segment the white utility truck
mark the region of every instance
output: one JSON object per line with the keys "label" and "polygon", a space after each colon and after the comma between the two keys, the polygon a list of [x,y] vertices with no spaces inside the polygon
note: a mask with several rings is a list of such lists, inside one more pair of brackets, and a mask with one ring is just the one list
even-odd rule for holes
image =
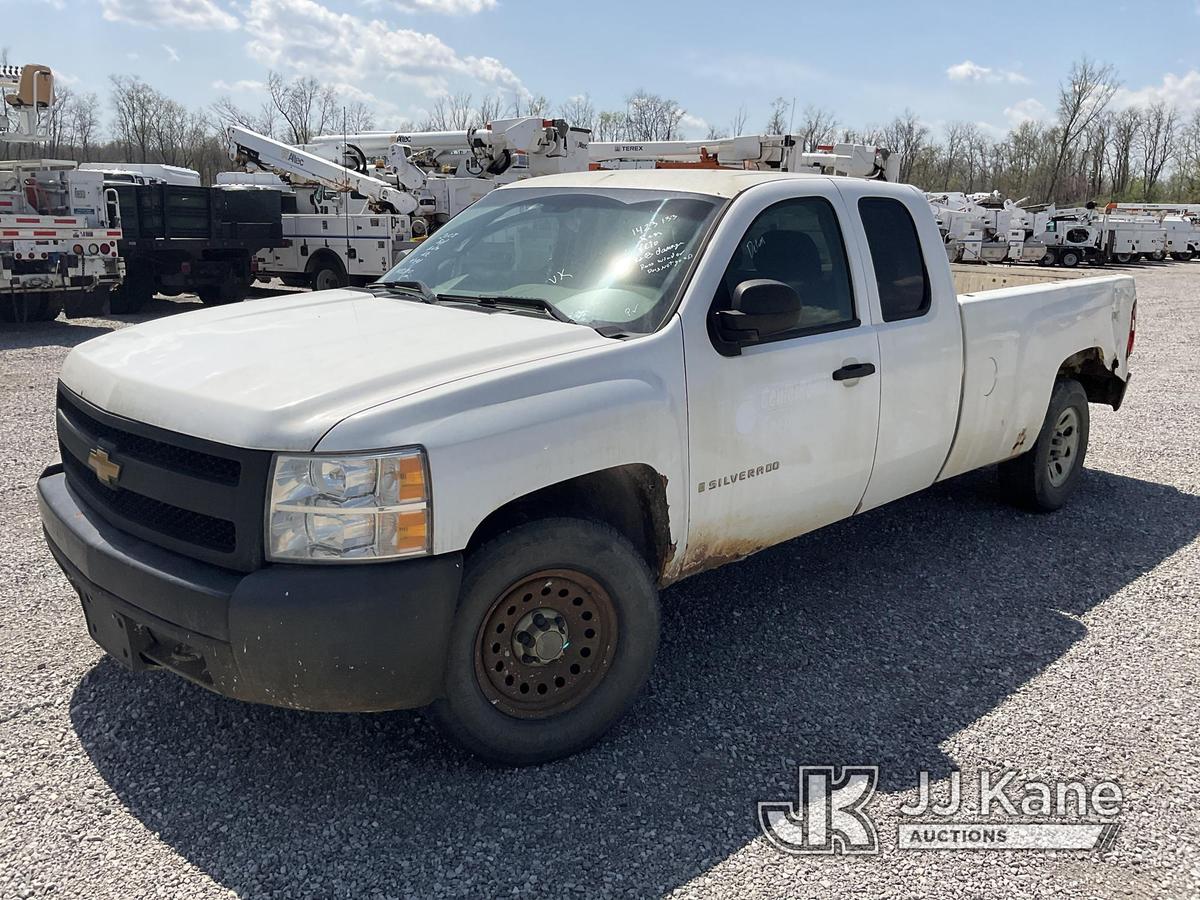
{"label": "white utility truck", "polygon": [[492,122],[488,127],[456,132],[352,135],[321,139],[307,146],[292,146],[237,126],[228,129],[231,157],[246,173],[224,173],[217,181],[223,188],[260,188],[263,174],[279,176],[290,184],[296,207],[283,215],[283,239],[279,246],[261,251],[257,259],[259,280],[276,277],[293,286],[309,286],[319,290],[369,282],[383,275],[405,254],[459,212],[498,186],[529,177],[587,169],[586,149],[589,132],[569,126],[565,121],[526,117]]}
{"label": "white utility truck", "polygon": [[1127,386],[1135,320],[1135,285],[1129,276],[1055,278],[1036,269],[992,280],[984,267],[968,267],[960,294],[925,196],[912,186],[822,176],[722,171],[590,171],[499,187],[424,242],[375,285],[197,311],[120,330],[75,347],[61,371],[56,425],[63,459],[39,479],[40,511],[51,551],[80,595],[90,634],[119,662],[133,669],[162,668],[229,697],[299,709],[365,711],[426,706],[461,744],[494,761],[526,765],[577,752],[599,739],[630,706],[650,674],[659,636],[658,589],[972,470],[996,464],[1009,498],[1039,511],[1060,508],[1083,479],[1091,402],[1120,408]]}
{"label": "white utility truck", "polygon": [[993,263],[1006,262],[1038,262],[1046,255],[1046,246],[1033,236],[1044,229],[1037,216],[1011,200],[1002,200],[998,193],[977,193],[946,192],[926,194],[945,242],[947,254],[951,262]]}
{"label": "white utility truck", "polygon": [[[65,309],[67,317],[98,315],[108,310],[110,292],[122,284],[125,269],[117,247],[122,235],[117,193],[106,189],[101,173],[80,171],[75,161],[25,158],[0,162],[0,322],[52,320]],[[55,102],[52,70],[42,65],[0,66],[0,143],[36,145],[47,139],[45,118]]]}
{"label": "white utility truck", "polygon": [[1040,263],[1047,266],[1055,264],[1070,268],[1086,263],[1104,264],[1109,263],[1127,264],[1144,258],[1165,259],[1167,232],[1162,223],[1150,216],[1121,215],[1113,214],[1113,207],[1102,210],[1091,204],[1083,208],[1046,210],[1045,230],[1039,237],[1047,249]]}

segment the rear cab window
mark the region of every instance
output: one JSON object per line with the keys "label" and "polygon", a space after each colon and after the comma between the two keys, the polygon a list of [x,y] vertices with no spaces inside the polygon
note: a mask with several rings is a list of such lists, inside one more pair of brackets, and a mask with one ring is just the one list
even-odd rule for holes
{"label": "rear cab window", "polygon": [[931,285],[915,223],[905,205],[898,200],[882,197],[864,197],[858,204],[872,259],[878,290],[883,320],[889,322],[925,316],[931,305]]}

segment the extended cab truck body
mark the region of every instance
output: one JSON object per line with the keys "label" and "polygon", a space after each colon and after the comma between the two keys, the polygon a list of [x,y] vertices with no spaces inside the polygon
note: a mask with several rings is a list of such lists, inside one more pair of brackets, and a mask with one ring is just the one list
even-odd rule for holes
{"label": "extended cab truck body", "polygon": [[1009,286],[976,266],[959,297],[929,205],[913,187],[819,176],[726,171],[618,171],[553,176],[499,189],[453,220],[375,285],[177,316],[110,334],[75,348],[63,368],[57,419],[63,460],[39,480],[40,506],[50,548],[81,595],[91,634],[112,656],[134,668],[163,667],[228,696],[297,708],[355,711],[432,705],[436,719],[467,747],[497,762],[530,763],[571,753],[597,740],[631,703],[649,674],[658,636],[657,588],[995,462],[1012,498],[1035,509],[1057,509],[1077,485],[1087,445],[1089,401],[1120,407],[1128,378],[1135,306],[1133,279],[1121,275]]}

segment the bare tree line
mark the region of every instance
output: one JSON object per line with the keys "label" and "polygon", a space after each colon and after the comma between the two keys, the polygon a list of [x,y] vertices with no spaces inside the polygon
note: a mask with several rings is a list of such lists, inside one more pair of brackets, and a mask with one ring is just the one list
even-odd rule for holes
{"label": "bare tree line", "polygon": [[[975,122],[950,122],[939,136],[911,109],[882,125],[859,129],[839,122],[832,110],[779,97],[771,102],[761,133],[794,135],[805,150],[839,141],[872,143],[892,149],[901,158],[901,179],[933,192],[998,190],[1008,197],[1073,204],[1090,199],[1200,201],[1200,110],[1186,116],[1168,102],[1113,108],[1120,84],[1112,67],[1085,58],[1077,61],[1059,87],[1053,118],[1024,120],[1000,137]],[[228,165],[223,129],[233,122],[290,143],[307,143],[318,135],[366,131],[379,127],[370,107],[360,99],[344,100],[333,87],[308,76],[290,79],[271,72],[265,86],[267,98],[257,109],[244,109],[227,96],[204,108],[189,109],[136,77],[115,76],[110,79],[107,116],[98,93],[59,85],[59,102],[45,114],[48,139],[43,145],[0,145],[0,155],[53,157],[105,162],[158,162],[198,169],[207,182]],[[679,139],[688,112],[674,99],[638,88],[617,109],[598,109],[586,93],[555,104],[544,96],[455,93],[436,98],[423,120],[385,123],[393,131],[456,131],[484,125],[496,119],[529,115],[558,116],[592,132],[595,141],[657,141]],[[743,104],[726,125],[708,125],[708,140],[755,131]]]}

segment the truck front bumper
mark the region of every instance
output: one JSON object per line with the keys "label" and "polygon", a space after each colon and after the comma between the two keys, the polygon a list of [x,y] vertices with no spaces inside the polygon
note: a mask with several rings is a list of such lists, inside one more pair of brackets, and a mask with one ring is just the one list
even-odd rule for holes
{"label": "truck front bumper", "polygon": [[324,566],[269,565],[246,575],[170,552],[114,528],[88,507],[69,485],[59,465],[46,469],[38,483],[39,508],[49,548],[81,599],[88,628],[94,640],[115,660],[131,670],[163,668],[225,696],[248,701],[306,710],[356,712],[423,706],[440,696],[447,638],[456,606],[462,570],[461,553],[393,563]]}

